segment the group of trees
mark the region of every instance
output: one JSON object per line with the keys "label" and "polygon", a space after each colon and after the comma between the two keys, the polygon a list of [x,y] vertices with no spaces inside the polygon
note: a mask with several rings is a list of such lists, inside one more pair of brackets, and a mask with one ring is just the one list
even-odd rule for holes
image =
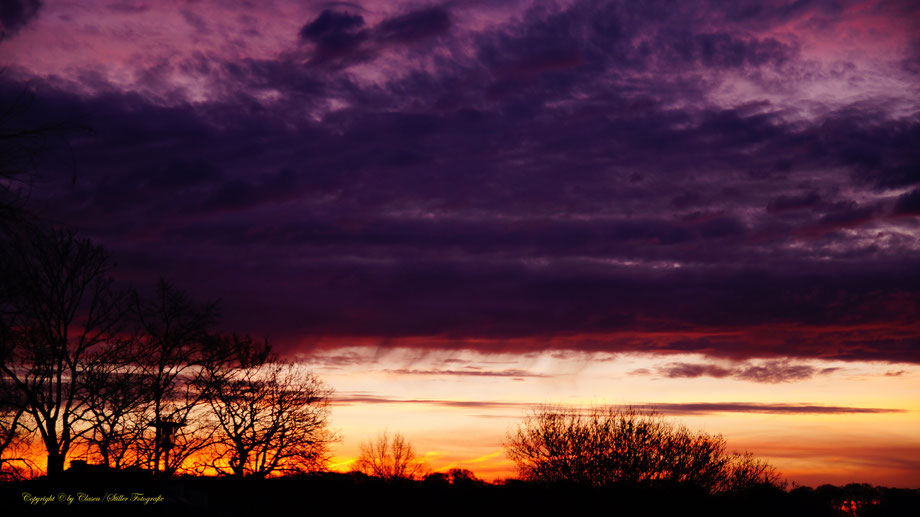
{"label": "group of trees", "polygon": [[[48,457],[44,470],[52,477],[64,471],[66,458],[77,454],[113,468],[140,467],[169,476],[181,470],[241,477],[322,470],[328,461],[328,445],[337,438],[328,430],[329,388],[301,365],[281,360],[265,342],[213,332],[218,319],[216,305],[198,303],[162,280],[150,297],[117,287],[110,275],[112,264],[105,250],[65,229],[42,230],[32,226],[25,232],[5,232],[0,261],[0,476],[25,477],[34,467],[22,450],[38,441]],[[620,483],[693,485],[709,492],[734,491],[757,485],[780,485],[780,477],[771,466],[746,454],[727,453],[725,439],[677,426],[652,413],[601,407],[586,412],[549,406],[528,416],[509,437],[507,451],[525,480],[604,486]],[[362,445],[356,468],[369,475],[386,479],[420,479],[430,471],[404,436],[384,434]]]}
{"label": "group of trees", "polygon": [[655,413],[633,409],[595,408],[585,411],[568,408],[545,407],[530,414],[508,435],[507,454],[518,466],[521,479],[540,482],[565,483],[597,487],[612,486],[618,484],[696,487],[710,493],[740,491],[756,486],[784,486],[778,473],[772,466],[745,453],[727,453],[725,440],[721,436],[692,431],[668,421]]}
{"label": "group of trees", "polygon": [[52,477],[64,471],[65,459],[78,454],[111,467],[140,467],[170,475],[181,469],[239,476],[265,476],[271,473],[320,470],[328,459],[328,445],[335,438],[328,429],[328,401],[331,390],[302,366],[280,360],[267,343],[216,333],[217,306],[193,302],[188,296],[162,280],[149,298],[116,286],[110,275],[112,264],[105,250],[65,229],[46,230],[35,224],[5,227],[0,254],[0,448],[0,474],[8,478],[26,476],[34,467],[22,451],[37,439],[48,458],[44,470]]}
{"label": "group of trees", "polygon": [[424,458],[418,455],[414,447],[405,436],[399,433],[394,434],[384,431],[375,438],[364,442],[359,446],[360,453],[354,464],[355,470],[369,476],[392,482],[413,481],[422,481],[428,484],[442,484],[473,486],[483,484],[471,470],[460,468],[451,468],[442,472],[432,471]]}

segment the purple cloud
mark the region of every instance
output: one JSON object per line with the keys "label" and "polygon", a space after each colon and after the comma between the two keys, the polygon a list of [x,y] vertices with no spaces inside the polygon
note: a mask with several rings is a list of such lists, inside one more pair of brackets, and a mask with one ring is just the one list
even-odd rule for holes
{"label": "purple cloud", "polygon": [[430,7],[414,11],[385,20],[378,26],[381,40],[405,43],[411,43],[439,35],[449,30],[451,23],[449,11],[439,7]]}
{"label": "purple cloud", "polygon": [[[114,251],[122,278],[143,285],[164,274],[202,299],[221,298],[228,326],[270,337],[291,352],[323,342],[519,351],[548,348],[666,353],[692,351],[723,359],[774,361],[747,368],[680,364],[662,374],[676,376],[708,375],[775,383],[820,374],[781,358],[920,362],[920,288],[916,199],[920,126],[901,90],[860,89],[874,77],[863,63],[822,56],[806,36],[789,38],[785,27],[812,26],[827,36],[857,15],[827,2],[788,3],[769,9],[757,2],[660,6],[631,2],[575,2],[565,6],[527,9],[502,18],[484,7],[427,5],[411,11],[374,13],[338,5],[297,20],[284,49],[274,54],[181,52],[168,58],[140,60],[136,71],[145,84],[127,87],[104,74],[40,75],[23,66],[0,78],[0,99],[29,88],[37,100],[15,125],[65,118],[94,127],[95,132],[70,141],[78,169],[76,185],[62,160],[44,160],[32,205],[50,218],[73,224]],[[896,83],[906,73],[897,54],[885,68]],[[186,20],[211,22],[206,13],[189,5]],[[885,4],[875,13],[895,26],[899,18]],[[808,97],[816,88],[828,95],[819,102]]]}
{"label": "purple cloud", "polygon": [[43,5],[42,0],[8,0],[0,4],[0,42],[12,36],[37,17]]}

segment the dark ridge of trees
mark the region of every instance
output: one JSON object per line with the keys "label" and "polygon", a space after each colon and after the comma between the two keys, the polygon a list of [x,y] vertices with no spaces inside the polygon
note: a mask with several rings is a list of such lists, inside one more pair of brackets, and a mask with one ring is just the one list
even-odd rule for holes
{"label": "dark ridge of trees", "polygon": [[694,487],[708,493],[735,492],[758,486],[785,487],[774,467],[747,454],[727,454],[725,440],[721,437],[693,431],[672,423],[653,413],[632,409],[594,408],[586,412],[565,408],[543,407],[526,416],[521,424],[508,435],[507,454],[516,464],[523,480],[547,483],[560,483],[596,487],[623,485],[650,485]]}
{"label": "dark ridge of trees", "polygon": [[[39,479],[17,482],[0,483],[0,502],[5,512],[16,515],[84,513],[88,515],[199,515],[232,516],[267,515],[299,509],[307,512],[307,504],[320,498],[347,509],[348,513],[370,513],[392,508],[401,515],[429,515],[433,513],[486,515],[579,515],[596,513],[599,508],[615,515],[670,516],[678,515],[818,517],[872,516],[914,517],[920,504],[920,490],[896,489],[864,485],[802,487],[789,491],[757,487],[738,493],[709,494],[680,487],[628,486],[592,487],[512,481],[501,483],[451,483],[407,480],[397,483],[359,473],[322,473],[271,478],[197,477],[180,476],[170,479],[132,478],[126,471],[110,476],[90,476],[84,472],[59,480]],[[31,506],[23,502],[21,493],[56,494],[61,491],[73,494],[80,492],[96,496],[137,491],[149,495],[163,495],[165,501],[152,505],[99,503],[67,506],[54,502],[44,506]]]}
{"label": "dark ridge of trees", "polygon": [[457,468],[453,468],[445,472],[431,472],[423,477],[423,481],[427,484],[441,485],[445,484],[465,486],[478,485],[486,483],[478,478],[473,471],[467,469]]}

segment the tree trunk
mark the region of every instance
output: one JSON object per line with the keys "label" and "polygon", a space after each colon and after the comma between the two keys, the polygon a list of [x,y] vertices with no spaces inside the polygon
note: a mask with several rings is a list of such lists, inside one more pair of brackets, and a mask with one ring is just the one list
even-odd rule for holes
{"label": "tree trunk", "polygon": [[238,461],[236,465],[231,464],[233,470],[233,474],[235,478],[243,479],[245,472],[245,466],[248,458],[248,454],[244,451],[240,449],[237,450]]}
{"label": "tree trunk", "polygon": [[61,476],[64,470],[65,455],[61,454],[49,452],[47,459],[46,471],[49,478],[56,478]]}

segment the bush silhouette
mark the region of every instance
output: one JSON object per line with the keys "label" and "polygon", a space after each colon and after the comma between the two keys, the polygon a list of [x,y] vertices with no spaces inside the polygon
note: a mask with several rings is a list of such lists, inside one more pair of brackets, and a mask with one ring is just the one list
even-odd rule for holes
{"label": "bush silhouette", "polygon": [[726,442],[721,436],[692,431],[668,421],[655,413],[633,409],[595,408],[585,412],[557,407],[545,407],[532,412],[508,435],[507,454],[517,465],[521,478],[528,481],[572,484],[599,487],[617,484],[674,485],[696,488],[710,493],[740,491],[761,485],[780,486],[779,475],[771,466],[746,454],[726,454]]}

